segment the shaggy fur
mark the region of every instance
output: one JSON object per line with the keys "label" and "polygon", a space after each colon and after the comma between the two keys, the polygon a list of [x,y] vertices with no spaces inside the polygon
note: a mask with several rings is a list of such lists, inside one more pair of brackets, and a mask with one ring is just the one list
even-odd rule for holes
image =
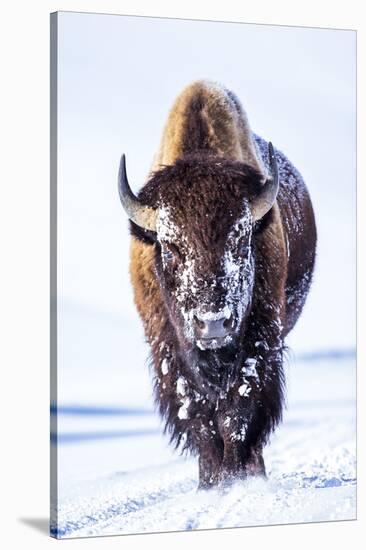
{"label": "shaggy fur", "polygon": [[156,401],[172,441],[199,456],[200,487],[208,487],[233,478],[265,473],[262,450],[270,434],[281,419],[284,396],[284,380],[283,369],[284,339],[299,317],[310,286],[315,256],[316,232],[311,202],[302,178],[282,153],[276,150],[280,181],[279,195],[272,209],[241,238],[241,248],[235,251],[236,257],[249,254],[252,262],[249,276],[253,278],[249,301],[238,327],[232,345],[216,349],[199,349],[183,332],[182,305],[176,298],[180,265],[188,253],[194,256],[197,281],[204,281],[184,302],[185,309],[208,303],[215,312],[225,307],[226,289],[221,284],[222,259],[232,227],[259,193],[268,169],[267,143],[251,132],[247,118],[237,98],[230,92],[215,84],[203,81],[194,83],[179,96],[169,116],[150,178],[139,194],[142,202],[156,208],[168,207],[175,226],[183,232],[184,238],[170,245],[169,257],[173,257],[169,270],[164,264],[165,244],[159,241],[159,234],[142,229],[131,222],[131,278],[136,302],[151,349],[154,372]]}

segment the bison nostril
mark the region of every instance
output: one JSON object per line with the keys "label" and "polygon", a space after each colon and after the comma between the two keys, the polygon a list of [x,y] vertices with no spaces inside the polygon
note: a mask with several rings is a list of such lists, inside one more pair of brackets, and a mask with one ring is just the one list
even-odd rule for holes
{"label": "bison nostril", "polygon": [[226,328],[232,328],[233,324],[233,315],[231,314],[229,318],[225,318],[224,323],[223,321],[223,326]]}

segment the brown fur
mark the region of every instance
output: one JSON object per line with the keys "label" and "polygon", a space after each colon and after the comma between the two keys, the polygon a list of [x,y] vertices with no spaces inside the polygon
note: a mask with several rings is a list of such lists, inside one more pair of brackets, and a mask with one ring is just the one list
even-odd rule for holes
{"label": "brown fur", "polygon": [[180,158],[188,154],[204,150],[232,160],[237,160],[247,164],[259,170],[263,168],[257,154],[246,114],[233,94],[225,90],[217,83],[204,81],[197,81],[185,88],[176,100],[170,112],[163,134],[159,150],[154,160],[153,171],[165,165],[172,165]]}
{"label": "brown fur", "polygon": [[[169,281],[164,279],[161,257],[161,246],[155,235],[132,224],[131,257],[130,269],[136,304],[144,325],[146,336],[151,346],[155,378],[155,396],[160,411],[166,421],[166,428],[177,445],[185,438],[184,448],[199,455],[200,487],[206,487],[234,477],[265,473],[262,450],[271,432],[281,419],[284,378],[282,370],[284,339],[299,317],[310,285],[315,257],[316,230],[310,198],[300,175],[283,154],[276,150],[280,179],[280,189],[277,200],[271,211],[253,227],[253,254],[255,258],[255,276],[251,304],[241,325],[236,349],[229,351],[201,352],[190,347],[182,335],[176,305],[171,301]],[[185,237],[196,254],[198,270],[205,281],[218,272],[226,235],[231,224],[238,218],[243,201],[251,201],[259,192],[268,168],[267,142],[251,133],[246,115],[234,94],[215,84],[199,81],[186,88],[178,98],[170,113],[149,181],[140,192],[141,201],[156,208],[165,203],[172,207],[176,223],[185,229]],[[240,368],[250,358],[256,359],[258,378],[250,380],[250,395],[244,399],[238,391],[243,382]],[[183,375],[190,401],[187,419],[178,416],[183,401],[177,390],[177,381]],[[209,298],[217,300],[216,307],[222,307],[219,284],[216,280],[218,291]],[[164,360],[169,360],[169,372],[164,374],[161,369]],[[202,289],[199,295],[203,301],[206,297]]]}

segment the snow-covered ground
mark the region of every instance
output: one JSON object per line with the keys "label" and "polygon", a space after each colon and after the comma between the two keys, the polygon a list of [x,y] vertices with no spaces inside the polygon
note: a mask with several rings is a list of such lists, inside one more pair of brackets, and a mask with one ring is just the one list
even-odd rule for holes
{"label": "snow-covered ground", "polygon": [[[67,401],[60,404],[58,419],[59,438],[58,443],[58,524],[53,526],[54,535],[64,537],[209,528],[352,519],[356,516],[355,394],[356,386],[355,360],[351,351],[334,357],[292,354],[287,365],[288,400],[284,423],[279,427],[265,451],[268,480],[255,479],[238,483],[228,490],[197,491],[197,464],[195,459],[183,457],[169,447],[167,438],[163,436],[160,420],[153,408],[149,373],[142,356],[148,352],[144,345],[138,349],[139,333],[135,328],[126,337],[132,347],[126,353],[119,369],[111,362],[106,362],[104,369],[90,359],[89,377],[84,379],[70,355],[68,369],[61,373],[63,383],[69,388]],[[102,342],[109,338],[110,348],[122,325],[115,319],[100,319],[84,312],[78,315],[71,309],[69,322],[65,324],[73,334],[75,330],[70,318],[78,319],[79,327],[83,326],[89,338],[96,338],[95,330],[104,326],[106,334],[99,334]],[[74,348],[73,353],[77,362],[78,352]]]}

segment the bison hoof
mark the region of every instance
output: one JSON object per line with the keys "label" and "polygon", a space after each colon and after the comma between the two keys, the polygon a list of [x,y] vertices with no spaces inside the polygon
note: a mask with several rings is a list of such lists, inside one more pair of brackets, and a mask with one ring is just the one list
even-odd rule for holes
{"label": "bison hoof", "polygon": [[251,477],[255,476],[256,477],[261,477],[265,479],[267,479],[267,477],[264,462],[262,457],[260,457],[254,461],[248,462],[245,467],[245,471],[247,476]]}

